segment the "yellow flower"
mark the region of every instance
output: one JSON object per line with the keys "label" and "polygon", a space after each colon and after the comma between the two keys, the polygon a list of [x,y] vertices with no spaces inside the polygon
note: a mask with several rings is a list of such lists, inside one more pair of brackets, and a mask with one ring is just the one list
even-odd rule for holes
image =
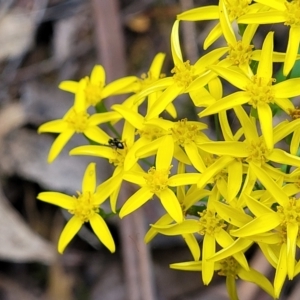
{"label": "yellow flower", "polygon": [[218,66],[211,66],[210,68],[220,76],[229,81],[234,86],[238,87],[241,91],[231,94],[214,103],[199,114],[202,117],[213,114],[248,103],[257,110],[263,136],[265,140],[268,149],[272,149],[273,145],[273,132],[272,113],[270,105],[274,103],[287,113],[292,109],[294,109],[294,106],[288,98],[299,95],[300,91],[293,87],[300,85],[300,78],[290,79],[273,85],[274,80],[272,77],[272,62],[273,40],[273,34],[271,31],[267,36],[264,42],[258,67],[257,74],[249,78],[246,74],[230,69]]}
{"label": "yellow flower", "polygon": [[82,133],[88,138],[96,142],[103,144],[107,144],[109,137],[104,131],[97,126],[97,125],[101,123],[106,122],[106,117],[102,117],[102,114],[95,114],[91,116],[87,113],[85,103],[85,97],[84,92],[82,87],[84,83],[82,79],[79,83],[79,86],[75,95],[75,102],[73,107],[66,113],[62,119],[54,120],[46,123],[42,125],[38,128],[38,133],[48,132],[55,133],[59,133],[58,137],[54,141],[50,149],[48,157],[48,164],[54,161],[61,151],[62,149],[75,133]]}
{"label": "yellow flower", "polygon": [[[254,283],[260,287],[270,295],[274,298],[274,290],[272,285],[268,279],[256,270],[252,268],[245,269],[239,262],[239,260],[233,257],[229,257],[215,263],[214,270],[219,272],[217,274],[221,276],[226,276],[226,285],[228,294],[231,299],[239,299],[236,289],[236,282],[237,278],[250,282]],[[170,265],[170,268],[179,270],[188,271],[203,271],[203,261],[187,261],[189,262],[174,263]],[[246,259],[243,254],[244,260]]]}
{"label": "yellow flower", "polygon": [[[90,77],[83,78],[83,87],[85,95],[87,109],[90,106],[94,106],[101,101],[106,98],[112,95],[124,94],[131,92],[135,90],[135,84],[138,78],[134,76],[123,77],[106,85],[105,86],[106,76],[104,68],[100,65],[96,65],[93,69],[91,73]],[[73,81],[64,81],[60,83],[59,88],[66,91],[76,94],[79,87],[79,82]]]}
{"label": "yellow flower", "polygon": [[[205,285],[209,284],[212,278],[215,266],[213,261],[209,261],[209,258],[215,254],[216,250],[216,242],[222,247],[227,247],[233,243],[234,241],[225,228],[227,225],[220,215],[216,211],[213,206],[214,202],[218,201],[219,195],[217,188],[215,186],[212,190],[207,202],[207,209],[200,213],[199,219],[185,219],[182,223],[167,225],[152,225],[156,231],[162,234],[171,236],[193,234],[197,233],[203,236],[202,257],[202,279]],[[241,252],[234,256],[246,270],[248,268],[247,261]]]}
{"label": "yellow flower", "polygon": [[183,62],[183,59],[179,39],[179,21],[175,21],[172,29],[171,38],[171,48],[174,67],[171,71],[174,75],[171,77],[167,77],[159,80],[153,83],[140,93],[138,94],[139,100],[154,92],[164,90],[162,94],[154,101],[147,113],[148,118],[152,118],[156,117],[170,105],[176,97],[183,93],[187,93],[205,86],[209,81],[216,77],[216,76],[213,72],[209,71],[207,67],[217,62],[219,58],[226,53],[227,49],[225,48],[219,48],[214,50],[200,58],[198,60],[194,65],[191,65],[189,60]]}
{"label": "yellow flower", "polygon": [[157,153],[155,166],[150,168],[147,173],[145,172],[141,172],[131,171],[124,173],[123,179],[141,186],[141,188],[128,199],[122,207],[120,211],[120,217],[122,218],[140,207],[155,195],[159,198],[166,211],[177,222],[181,222],[183,219],[183,213],[179,202],[175,194],[168,186],[171,163],[174,145],[169,143],[169,139],[162,140],[162,147],[158,149]]}
{"label": "yellow flower", "polygon": [[283,73],[285,76],[290,72],[295,62],[297,55],[299,46],[300,38],[300,1],[298,0],[286,1],[288,0],[278,0],[274,1],[262,0],[255,0],[256,2],[264,5],[270,8],[268,11],[261,11],[248,13],[244,15],[239,17],[238,22],[245,24],[271,24],[284,22],[284,25],[290,26],[289,33],[289,38],[287,48],[287,53],[284,64]]}
{"label": "yellow flower", "polygon": [[[219,8],[220,22],[222,29],[223,34],[226,41],[228,45],[228,55],[225,60],[230,61],[231,65],[235,65],[239,67],[245,74],[251,76],[252,72],[250,66],[251,60],[259,60],[261,55],[261,50],[253,50],[254,46],[252,43],[253,42],[253,38],[259,25],[255,24],[248,25],[243,33],[241,40],[237,40],[233,29],[231,23],[228,11],[226,7],[226,1],[219,0]],[[284,62],[287,53],[272,52],[272,62]]]}
{"label": "yellow flower", "polygon": [[121,140],[125,148],[121,149],[98,145],[88,145],[80,146],[75,148],[70,151],[70,155],[84,155],[100,157],[106,158],[109,162],[115,166],[114,172],[109,180],[105,185],[105,189],[109,191],[111,208],[113,212],[116,212],[116,204],[123,178],[124,171],[129,170],[133,168],[136,171],[142,171],[139,165],[136,163],[138,159],[135,155],[134,143],[135,133],[135,128],[129,123],[125,121],[123,132]]}
{"label": "yellow flower", "polygon": [[[182,208],[185,219],[188,212],[188,210],[196,203],[206,197],[212,193],[208,190],[202,189],[204,190],[199,191],[195,184],[189,188],[187,192],[185,190],[182,186],[177,187],[176,192],[177,197]],[[144,239],[147,244],[159,233],[155,228],[156,227],[161,228],[168,225],[174,223],[174,221],[169,214],[165,214],[156,222],[150,228],[146,234]],[[193,233],[183,233],[181,235],[184,240],[189,248],[194,259],[195,260],[199,260],[200,256],[200,248],[198,242]],[[178,173],[184,173],[186,172],[184,164],[179,162],[178,165]]]}
{"label": "yellow flower", "polygon": [[42,192],[37,197],[39,200],[53,204],[68,210],[73,216],[67,223],[60,236],[58,243],[58,252],[63,253],[66,247],[85,222],[89,222],[93,230],[99,239],[111,252],[115,252],[115,244],[110,232],[104,220],[99,214],[100,210],[99,206],[106,198],[106,191],[103,190],[95,192],[96,186],[96,178],[95,163],[90,163],[85,172],[82,185],[82,192],[76,192],[79,194],[73,197],[62,193],[54,192]]}
{"label": "yellow flower", "polygon": [[[258,12],[263,6],[261,4],[257,3],[250,5],[252,2],[252,0],[225,0],[224,3],[227,9],[229,17],[229,22],[232,23],[233,21],[246,14]],[[188,10],[176,16],[178,20],[187,21],[217,20],[220,18],[219,13],[219,7],[216,5],[212,5],[208,6],[200,7]],[[205,50],[219,38],[222,34],[222,28],[219,22],[214,28],[213,28],[204,41],[203,47]]]}

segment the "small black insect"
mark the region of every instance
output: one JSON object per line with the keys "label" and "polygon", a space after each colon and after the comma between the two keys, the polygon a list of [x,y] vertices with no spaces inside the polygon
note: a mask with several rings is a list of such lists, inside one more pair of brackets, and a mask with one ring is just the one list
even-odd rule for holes
{"label": "small black insect", "polygon": [[117,138],[111,138],[113,139],[109,139],[108,142],[109,146],[114,147],[117,149],[124,149],[124,143]]}

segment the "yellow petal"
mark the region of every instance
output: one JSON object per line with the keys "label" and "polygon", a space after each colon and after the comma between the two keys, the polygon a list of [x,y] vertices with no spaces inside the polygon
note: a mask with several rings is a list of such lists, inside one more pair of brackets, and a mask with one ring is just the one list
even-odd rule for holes
{"label": "yellow petal", "polygon": [[120,218],[122,218],[127,215],[131,213],[136,210],[149,200],[151,197],[152,199],[153,193],[147,187],[143,187],[140,189],[135,193],[128,199],[127,200],[122,207],[119,214]]}
{"label": "yellow petal", "polygon": [[230,231],[230,234],[237,237],[246,237],[262,233],[267,232],[277,227],[281,222],[280,216],[277,213],[273,212],[261,216],[254,219],[253,220],[242,227],[238,229]]}
{"label": "yellow petal", "polygon": [[266,78],[270,78],[272,77],[273,69],[272,57],[273,49],[273,42],[274,32],[269,32],[266,37],[262,46],[261,56],[259,62],[257,72],[257,76],[260,77]]}
{"label": "yellow petal", "polygon": [[82,191],[85,192],[90,192],[92,195],[95,191],[96,187],[96,167],[95,169],[96,164],[94,163],[90,163],[86,169],[83,179],[82,184]]}
{"label": "yellow petal", "polygon": [[75,216],[73,216],[68,222],[64,228],[60,236],[58,243],[58,249],[59,253],[63,253],[66,247],[75,235],[80,229],[82,225],[82,221],[78,218]]}
{"label": "yellow petal", "polygon": [[76,94],[75,93],[77,92],[78,86],[78,82],[72,81],[63,81],[59,84],[59,88],[62,90]]}
{"label": "yellow petal", "polygon": [[38,194],[37,199],[38,199],[45,202],[53,204],[65,209],[72,209],[74,206],[74,201],[75,201],[73,197],[61,193],[55,192],[42,192]]}
{"label": "yellow petal", "polygon": [[48,163],[52,163],[54,161],[61,151],[66,144],[71,138],[75,132],[73,129],[69,129],[65,131],[59,134],[60,135],[56,138],[51,147],[48,156]]}
{"label": "yellow petal", "polygon": [[94,214],[90,219],[90,224],[94,232],[102,243],[109,249],[111,253],[115,252],[115,244],[111,234],[107,225],[103,219],[102,218],[102,217],[97,214]]}
{"label": "yellow petal", "polygon": [[64,131],[68,128],[68,125],[66,121],[61,119],[59,120],[55,120],[47,122],[41,125],[38,129],[38,133],[48,132],[55,133],[60,133]]}
{"label": "yellow petal", "polygon": [[160,198],[161,202],[165,209],[172,218],[178,223],[182,222],[183,220],[183,214],[182,209],[177,198],[173,192],[169,189],[164,189],[166,190],[161,191],[159,195],[156,195]]}
{"label": "yellow petal", "polygon": [[300,28],[297,26],[291,26],[289,32],[289,36],[288,43],[285,60],[283,69],[283,73],[286,77],[293,67],[295,63],[298,52],[299,45],[300,39]]}
{"label": "yellow petal", "polygon": [[105,84],[106,76],[105,71],[102,65],[95,65],[91,72],[90,81],[92,84],[102,88]]}
{"label": "yellow petal", "polygon": [[94,141],[100,144],[107,144],[110,138],[103,130],[98,127],[94,126],[90,126],[83,132],[85,136],[86,136],[93,141]]}

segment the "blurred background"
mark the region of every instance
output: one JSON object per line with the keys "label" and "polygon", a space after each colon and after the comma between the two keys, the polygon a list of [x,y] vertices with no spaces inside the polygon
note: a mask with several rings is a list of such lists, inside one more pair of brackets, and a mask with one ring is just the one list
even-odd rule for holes
{"label": "blurred background", "polygon": [[[170,32],[177,13],[194,7],[215,4],[219,1],[190,0],[3,0],[0,3],[0,212],[0,300],[33,300],[37,299],[60,300],[201,300],[228,299],[224,279],[216,275],[211,285],[203,287],[200,273],[178,271],[169,269],[169,263],[193,260],[182,239],[157,236],[149,247],[144,245],[143,238],[149,224],[155,222],[161,214],[161,208],[152,203],[148,204],[140,211],[124,219],[120,225],[118,218],[114,217],[108,223],[117,244],[117,253],[111,254],[104,248],[87,227],[83,228],[70,244],[63,255],[58,254],[56,248],[58,237],[69,216],[56,207],[37,201],[36,197],[39,192],[48,190],[59,191],[72,195],[81,188],[81,179],[89,161],[97,162],[99,184],[112,173],[100,158],[78,157],[69,157],[69,150],[83,143],[84,139],[77,136],[70,141],[64,151],[53,164],[47,165],[47,154],[55,137],[49,134],[37,135],[37,129],[42,123],[62,117],[73,102],[73,95],[58,89],[58,84],[63,80],[77,80],[90,74],[94,64],[102,64],[106,69],[107,83],[124,75],[140,76],[148,70],[154,56],[159,52],[167,53],[163,71],[168,75],[173,66],[170,50]],[[211,22],[182,23],[182,52],[193,64],[203,52],[202,43],[207,33],[215,23]],[[272,299],[252,284],[240,283],[238,292],[242,300]],[[273,271],[254,248],[248,255],[252,265],[267,276],[272,275]],[[195,108],[184,97],[178,103],[180,117],[197,118]],[[283,290],[283,299],[299,299],[296,279]],[[106,101],[110,105],[123,99],[115,97]]]}

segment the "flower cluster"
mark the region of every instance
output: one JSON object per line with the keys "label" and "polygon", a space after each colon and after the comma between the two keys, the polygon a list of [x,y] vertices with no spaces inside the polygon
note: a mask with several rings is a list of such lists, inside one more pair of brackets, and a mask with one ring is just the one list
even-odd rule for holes
{"label": "flower cluster", "polygon": [[[171,49],[174,66],[169,75],[161,72],[165,56],[162,52],[156,55],[147,73],[140,78],[132,76],[122,78],[105,85],[105,71],[101,65],[95,66],[90,76],[77,81],[63,81],[59,88],[74,94],[74,104],[61,120],[54,120],[40,126],[39,132],[59,133],[50,150],[48,162],[54,161],[73,134],[78,133],[87,136],[87,144],[71,150],[70,155],[88,155],[107,159],[115,169],[107,180],[96,186],[94,162],[88,166],[83,178],[82,191],[73,197],[58,192],[42,192],[37,199],[57,205],[69,211],[73,216],[68,222],[59,239],[58,250],[62,253],[69,242],[85,222],[90,222],[92,228],[101,241],[111,252],[115,251],[114,241],[104,220],[106,215],[100,207],[105,201],[110,201],[111,211],[123,218],[138,209],[150,199],[160,202],[166,213],[151,226],[145,237],[145,242],[149,242],[158,234],[182,236],[190,250],[193,260],[171,264],[171,268],[189,271],[200,271],[205,286],[211,282],[214,272],[226,277],[226,285],[231,299],[238,299],[235,286],[238,278],[255,283],[274,298],[279,298],[286,277],[291,280],[300,272],[300,262],[295,255],[300,243],[300,202],[297,195],[300,191],[300,160],[299,156],[300,126],[299,110],[294,103],[294,98],[300,95],[300,79],[292,75],[299,57],[297,53],[300,39],[300,0],[254,0],[220,0],[219,5],[195,8],[178,15],[171,32]],[[197,22],[203,20],[218,20],[217,24],[206,37],[202,48],[207,49],[222,35],[226,42],[225,46],[208,51],[193,64],[182,56],[179,32],[181,21]],[[273,51],[274,32],[267,33],[261,47],[253,43],[259,24],[282,23],[290,28],[286,54]],[[275,271],[271,281],[250,266],[244,253],[253,245],[257,245]],[[198,120],[177,119],[176,100],[183,93],[200,112]],[[123,180],[138,185],[139,189],[119,208],[118,197]],[[200,118],[213,115],[217,125],[217,139],[204,133],[208,127]],[[129,95],[123,103],[113,105],[105,110],[105,98],[120,94]],[[274,62],[283,63],[281,81],[273,73]],[[237,91],[223,96],[223,82],[231,84]],[[228,117],[229,110],[238,121],[238,128],[234,130]],[[102,123],[115,130],[112,137],[101,128]],[[281,121],[275,125],[274,116],[280,113]],[[120,134],[113,128],[116,123],[122,128]],[[171,118],[162,118],[162,112],[168,112]],[[239,34],[235,33],[233,27],[238,24]]]}

